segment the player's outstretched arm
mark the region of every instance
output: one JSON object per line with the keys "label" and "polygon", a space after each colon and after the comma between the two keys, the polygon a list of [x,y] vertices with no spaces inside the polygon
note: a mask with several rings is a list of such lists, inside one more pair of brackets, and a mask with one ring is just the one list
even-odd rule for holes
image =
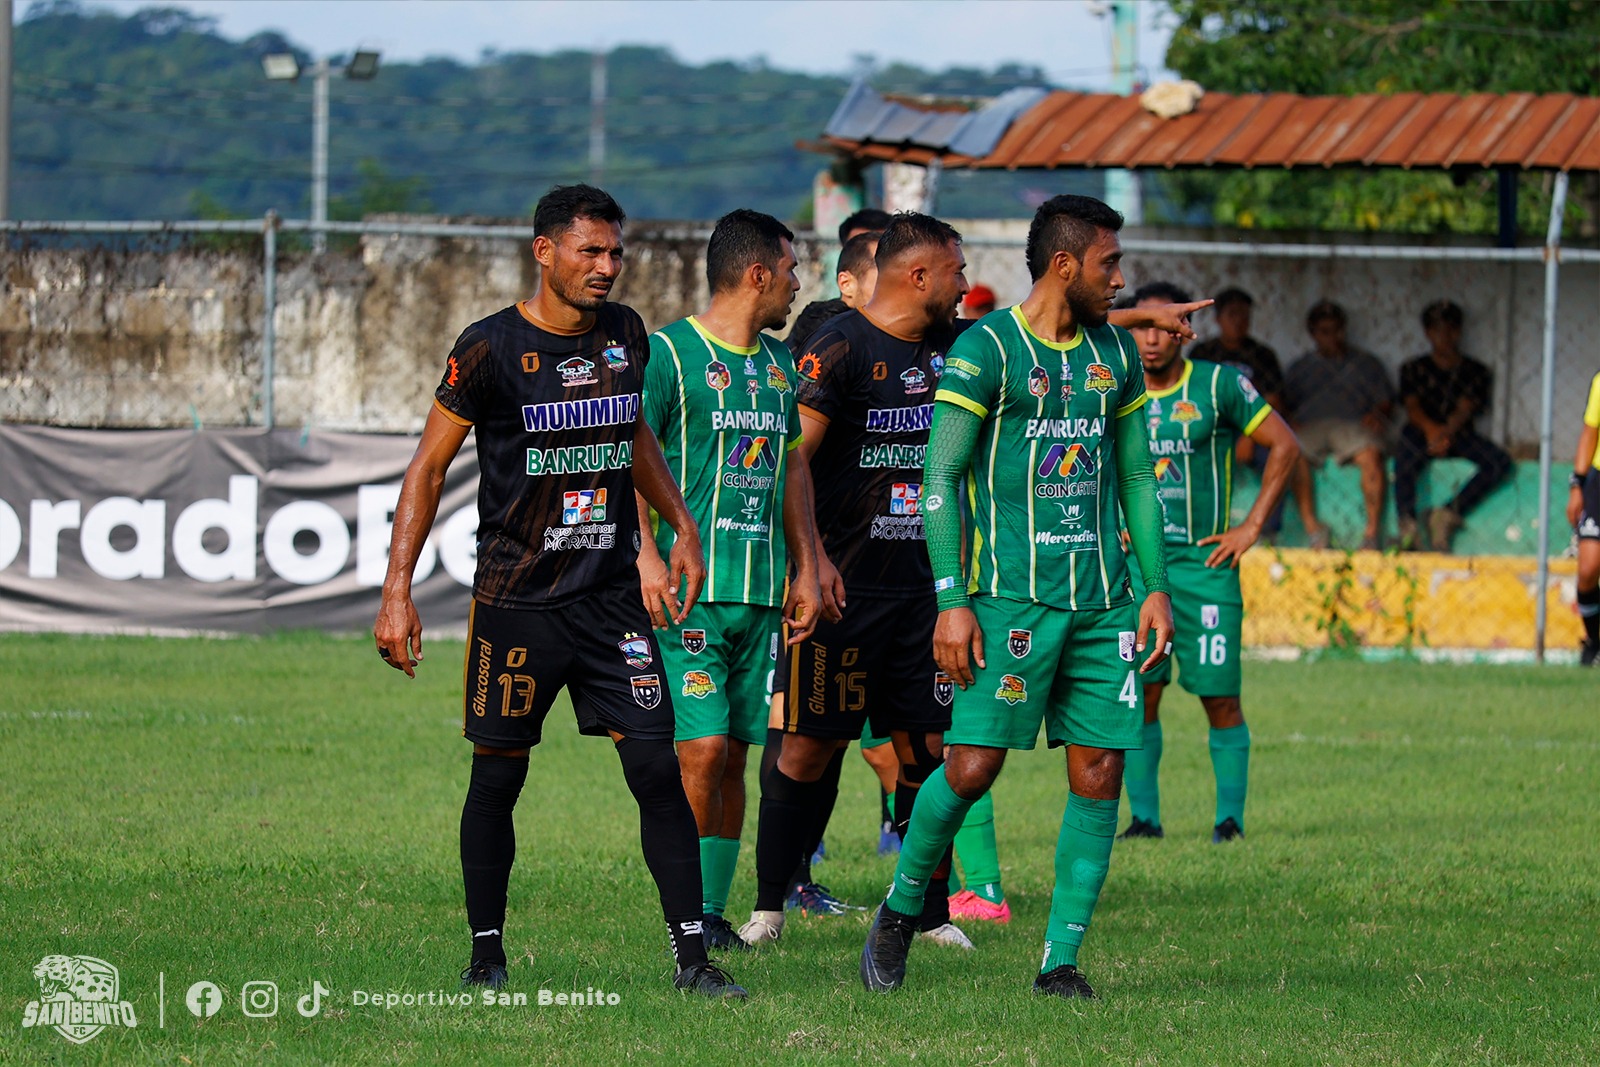
{"label": "player's outstretched arm", "polygon": [[644,419],[637,420],[633,456],[633,473],[637,492],[675,532],[677,536],[670,554],[668,592],[675,599],[682,590],[682,599],[672,621],[681,623],[696,602],[706,577],[706,568],[698,527],[670,473],[654,434]]}
{"label": "player's outstretched arm", "polygon": [[379,653],[389,665],[414,678],[414,668],[422,658],[422,626],[410,593],[416,563],[436,516],[446,472],[465,439],[470,428],[451,419],[436,405],[428,415],[419,445],[408,466],[395,511],[388,568],[383,586],[380,608],[373,631]]}
{"label": "player's outstretched arm", "polygon": [[799,446],[792,451],[786,466],[783,511],[784,532],[789,554],[795,565],[795,573],[790,582],[784,609],[784,622],[790,629],[789,645],[796,645],[810,636],[822,612],[822,599],[817,573],[817,540],[809,465],[801,458]]}
{"label": "player's outstretched arm", "polygon": [[1115,309],[1108,314],[1108,322],[1128,330],[1147,328],[1161,329],[1186,340],[1193,340],[1196,336],[1189,322],[1189,317],[1193,312],[1211,306],[1215,301],[1208,299],[1189,303],[1160,305],[1138,308]]}
{"label": "player's outstretched arm", "polygon": [[947,401],[936,401],[925,462],[923,504],[925,537],[935,582],[935,596],[940,610],[934,636],[934,657],[937,665],[963,690],[975,682],[972,667],[985,668],[982,631],[969,604],[962,563],[963,534],[959,501],[960,481],[968,469],[983,421],[977,413]]}
{"label": "player's outstretched arm", "polygon": [[1136,641],[1137,651],[1145,651],[1148,635],[1154,631],[1153,648],[1140,670],[1143,674],[1157,666],[1170,652],[1174,628],[1163,539],[1163,520],[1149,448],[1148,433],[1142,409],[1137,408],[1117,418],[1115,426],[1115,456],[1119,499],[1127,526],[1127,533],[1140,567],[1148,594],[1140,610]]}
{"label": "player's outstretched arm", "polygon": [[1271,412],[1249,436],[1256,445],[1270,449],[1258,497],[1243,522],[1221,533],[1197,541],[1199,546],[1216,545],[1205,561],[1208,567],[1230,566],[1237,568],[1241,558],[1257,541],[1267,519],[1284,495],[1300,453],[1298,440],[1289,426],[1277,412]]}

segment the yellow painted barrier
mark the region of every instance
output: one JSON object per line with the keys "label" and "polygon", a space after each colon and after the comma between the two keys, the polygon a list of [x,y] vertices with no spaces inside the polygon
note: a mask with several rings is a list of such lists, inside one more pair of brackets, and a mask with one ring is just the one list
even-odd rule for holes
{"label": "yellow painted barrier", "polygon": [[[1242,635],[1246,646],[1349,647],[1388,647],[1532,650],[1535,630],[1537,563],[1533,557],[1488,556],[1466,557],[1428,553],[1388,555],[1372,551],[1342,552],[1262,547],[1247,553],[1240,569],[1246,611]],[[1582,628],[1574,607],[1576,561],[1555,558],[1550,563],[1547,648],[1574,648],[1582,638]]]}

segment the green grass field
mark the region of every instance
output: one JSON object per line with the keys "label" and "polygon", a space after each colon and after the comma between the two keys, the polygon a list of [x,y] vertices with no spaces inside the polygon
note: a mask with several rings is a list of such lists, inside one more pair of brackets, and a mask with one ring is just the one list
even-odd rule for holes
{"label": "green grass field", "polygon": [[[691,1001],[670,990],[665,934],[638,848],[636,817],[609,743],[581,737],[559,707],[523,792],[507,940],[514,991],[601,989],[622,999],[612,1007],[356,1007],[352,992],[454,992],[466,945],[455,837],[469,748],[458,736],[459,645],[436,642],[414,684],[382,666],[367,642],[306,636],[220,641],[2,636],[0,647],[0,1062],[658,1063],[1328,1063],[1600,1063],[1600,707],[1593,675],[1573,670],[1345,663],[1249,665],[1245,700],[1255,739],[1248,840],[1225,848],[1209,844],[1212,796],[1203,719],[1192,697],[1169,696],[1163,781],[1166,841],[1119,844],[1082,963],[1104,999],[1077,1006],[1028,994],[1041,946],[1065,782],[1058,753],[1017,755],[996,788],[999,841],[1015,920],[1007,927],[970,926],[977,953],[916,947],[907,988],[891,998],[865,994],[855,974],[866,918],[792,920],[779,949],[728,963],[754,996],[745,1006]],[[48,1027],[21,1028],[24,1005],[40,993],[31,968],[48,954],[92,955],[116,964],[139,1021],[74,1047]],[[875,902],[891,871],[875,854],[876,783],[853,755],[819,877],[854,902]],[[282,988],[276,1018],[244,1018],[239,987],[262,979]],[[184,990],[201,978],[221,985],[228,1003],[203,1023],[184,1008]],[[746,844],[731,911],[737,923],[753,896],[753,851]],[[317,979],[334,992],[319,1018],[303,1019],[293,1005]],[[165,1029],[157,1005],[158,974],[165,974]]]}

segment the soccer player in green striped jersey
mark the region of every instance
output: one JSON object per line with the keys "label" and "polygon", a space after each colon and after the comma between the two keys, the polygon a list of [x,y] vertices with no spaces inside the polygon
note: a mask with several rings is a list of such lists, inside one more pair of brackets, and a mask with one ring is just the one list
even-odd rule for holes
{"label": "soccer player in green striped jersey", "polygon": [[[1216,813],[1212,841],[1220,843],[1243,835],[1251,735],[1240,705],[1240,653],[1243,605],[1237,566],[1242,555],[1255,543],[1286,488],[1301,451],[1293,431],[1259,394],[1249,379],[1226,365],[1185,359],[1182,339],[1158,329],[1133,330],[1143,367],[1150,446],[1163,510],[1168,579],[1177,629],[1175,655],[1183,687],[1199,697],[1210,724],[1209,748],[1216,780]],[[1157,773],[1162,752],[1161,697],[1173,674],[1169,660],[1146,677],[1142,748],[1128,754],[1124,775],[1133,819],[1122,837],[1162,837]],[[1233,456],[1241,435],[1270,450],[1259,494],[1242,524],[1230,527]],[[1134,292],[1134,307],[1187,302],[1187,295],[1168,283],[1151,283]]]}
{"label": "soccer player in green striped jersey", "polygon": [[[789,625],[792,643],[807,637],[821,612],[808,467],[788,460],[801,438],[795,400],[795,364],[788,348],[762,330],[782,328],[799,287],[791,231],[771,216],[740,208],[719,219],[708,244],[707,271],[711,300],[707,312],[675,322],[652,335],[643,389],[643,418],[655,433],[704,540],[709,572],[699,602],[677,622],[664,558],[675,536],[669,526],[654,527],[642,498],[639,567],[643,597],[656,628],[670,631],[659,642],[676,714],[675,736],[684,784],[698,826],[704,910],[702,930],[708,948],[746,948],[723,916],[737,861],[745,804],[744,775],[748,746],[763,742],[782,625]],[[785,601],[784,582],[792,559],[795,572]]]}
{"label": "soccer player in green striped jersey", "polygon": [[[888,897],[878,911],[860,960],[866,988],[886,992],[902,985],[909,946],[929,877],[972,804],[987,792],[1011,749],[1033,749],[1042,722],[1050,746],[1065,745],[1070,792],[1056,850],[1056,882],[1036,992],[1071,998],[1095,995],[1075,964],[1108,868],[1120,793],[1124,751],[1139,746],[1142,694],[1137,675],[1154,669],[1170,650],[1173,627],[1165,576],[1160,511],[1142,411],[1146,388],[1130,334],[1106,321],[1121,287],[1120,214],[1094,198],[1059,195],[1040,207],[1029,230],[1026,255],[1034,286],[1020,305],[987,315],[950,347],[936,396],[923,482],[927,543],[939,613],[934,638],[934,659],[956,686],[944,765],[922,787]],[[1148,578],[1149,596],[1135,605],[1118,530],[1119,505]],[[970,527],[963,566],[963,525]]]}

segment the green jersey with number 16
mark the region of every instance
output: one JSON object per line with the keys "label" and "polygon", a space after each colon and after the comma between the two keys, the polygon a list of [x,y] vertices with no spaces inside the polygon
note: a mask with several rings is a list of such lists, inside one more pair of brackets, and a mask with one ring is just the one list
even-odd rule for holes
{"label": "green jersey with number 16", "polygon": [[[699,527],[708,569],[702,600],[772,606],[781,605],[788,564],[782,526],[783,488],[788,452],[799,444],[800,430],[795,407],[793,359],[784,344],[761,334],[752,347],[733,346],[709,334],[692,315],[649,336],[651,356],[643,382],[643,417],[658,437],[664,457]],[[676,536],[663,524],[657,532],[658,547],[665,558]]]}
{"label": "green jersey with number 16", "polygon": [[1246,377],[1224,364],[1186,361],[1179,381],[1169,388],[1150,391],[1146,414],[1159,496],[1164,510],[1164,541],[1169,544],[1193,544],[1202,539],[1225,531],[1229,525],[1234,447],[1239,436],[1251,434],[1273,411]]}
{"label": "green jersey with number 16", "polygon": [[[1046,342],[1031,329],[1018,306],[991,313],[965,332],[950,349],[936,398],[977,413],[983,420],[961,503],[971,521],[968,591],[1073,610],[1109,609],[1132,601],[1118,528],[1119,507],[1114,452],[1114,420],[1135,413],[1146,401],[1142,369],[1132,337],[1116,326],[1080,327],[1070,343]],[[929,499],[928,511],[948,503]]]}

